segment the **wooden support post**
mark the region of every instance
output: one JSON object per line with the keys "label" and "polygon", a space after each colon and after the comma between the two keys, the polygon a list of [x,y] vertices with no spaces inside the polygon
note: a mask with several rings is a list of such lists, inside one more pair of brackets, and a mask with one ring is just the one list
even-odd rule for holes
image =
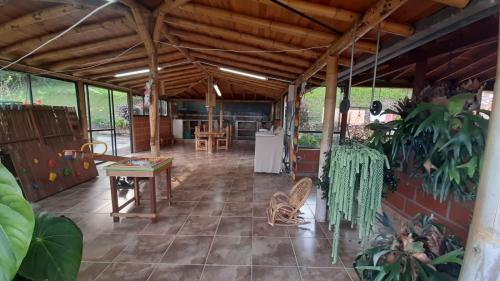
{"label": "wooden support post", "polygon": [[414,99],[417,95],[419,95],[425,86],[426,83],[425,78],[426,80],[427,66],[427,58],[422,56],[423,55],[418,55],[415,66],[415,72],[413,84],[413,95]]}
{"label": "wooden support post", "polygon": [[84,83],[81,81],[77,81],[78,100],[79,110],[79,114],[82,131],[82,135],[85,143],[88,141],[88,125],[87,112],[87,108],[85,96]]}
{"label": "wooden support post", "polygon": [[478,190],[472,222],[469,232],[468,242],[459,281],[463,281],[476,280],[480,281],[493,280],[498,280],[498,269],[500,267],[500,190],[497,186],[500,181],[500,174],[498,171],[500,155],[500,143],[498,140],[500,137],[500,68],[500,44],[497,54],[497,69],[493,100],[493,106],[489,122],[489,127],[483,167],[481,171],[480,184]]}
{"label": "wooden support post", "polygon": [[208,147],[207,151],[210,153],[213,153],[213,138],[212,134],[213,132],[213,106],[215,101],[215,97],[213,95],[213,77],[211,74],[208,78],[207,89],[207,101],[208,121],[208,130],[209,134],[208,141]]}
{"label": "wooden support post", "polygon": [[224,126],[224,102],[221,98],[220,104],[219,117],[219,129],[221,132]]}
{"label": "wooden support post", "polygon": [[151,155],[155,157],[160,157],[159,129],[159,120],[158,116],[159,108],[159,87],[160,89],[158,78],[158,58],[156,53],[151,57],[150,70],[150,78],[153,82],[150,97],[149,117],[150,121],[150,139]]}
{"label": "wooden support post", "polygon": [[[338,56],[331,56],[327,58],[326,90],[324,104],[324,112],[322,132],[322,137],[320,145],[320,154],[318,178],[321,179],[323,172],[323,167],[326,161],[325,153],[326,153],[331,149],[333,136],[335,115],[337,89],[338,67]],[[323,192],[319,189],[316,194],[316,208],[315,215],[316,221],[321,222],[326,221],[326,199],[323,198]]]}

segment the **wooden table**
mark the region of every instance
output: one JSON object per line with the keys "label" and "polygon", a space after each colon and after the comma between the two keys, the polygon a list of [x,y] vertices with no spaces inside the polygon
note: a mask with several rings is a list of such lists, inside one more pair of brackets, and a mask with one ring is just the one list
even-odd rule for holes
{"label": "wooden table", "polygon": [[[110,183],[112,206],[112,211],[111,215],[114,222],[118,222],[120,217],[132,217],[151,218],[152,222],[156,222],[158,214],[157,213],[157,209],[155,176],[158,176],[165,172],[166,176],[166,184],[168,205],[170,205],[171,196],[171,171],[173,160],[172,158],[157,158],[153,157],[149,158],[138,158],[134,157],[105,167],[106,173],[110,178]],[[140,205],[140,194],[138,182],[138,178],[149,178],[150,199],[151,209],[149,213],[121,213],[118,212],[134,201],[136,206]],[[118,200],[117,177],[134,177],[134,197],[121,205],[118,204]]]}
{"label": "wooden table", "polygon": [[213,151],[214,139],[219,138],[223,138],[225,133],[224,131],[215,131],[211,132],[205,131],[201,131],[199,132],[195,132],[195,134],[199,137],[204,137],[208,138],[208,147],[207,152],[208,152],[212,153]]}

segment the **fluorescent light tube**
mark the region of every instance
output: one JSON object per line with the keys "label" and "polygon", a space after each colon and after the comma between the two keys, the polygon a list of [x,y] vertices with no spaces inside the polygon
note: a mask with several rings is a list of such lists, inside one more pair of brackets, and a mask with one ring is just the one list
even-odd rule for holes
{"label": "fluorescent light tube", "polygon": [[222,97],[222,94],[217,84],[214,84],[213,86],[216,92],[219,97]]}
{"label": "fluorescent light tube", "polygon": [[268,78],[263,76],[250,73],[237,70],[223,67],[219,67],[220,70],[222,71],[231,73],[239,75],[244,76],[261,80],[268,80]]}
{"label": "fluorescent light tube", "polygon": [[[120,73],[115,74],[114,77],[117,78],[129,76],[141,74],[149,73],[149,69],[142,69],[138,70],[132,71]],[[160,67],[158,67],[159,72],[161,70],[163,69]]]}

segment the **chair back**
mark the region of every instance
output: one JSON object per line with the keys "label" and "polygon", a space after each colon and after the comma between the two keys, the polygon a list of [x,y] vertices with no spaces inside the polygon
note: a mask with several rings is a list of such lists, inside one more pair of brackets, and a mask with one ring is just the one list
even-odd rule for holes
{"label": "chair back", "polygon": [[302,207],[308,198],[311,192],[312,188],[312,179],[307,177],[300,180],[296,183],[295,184],[290,192],[289,199],[289,204],[293,207],[297,209]]}

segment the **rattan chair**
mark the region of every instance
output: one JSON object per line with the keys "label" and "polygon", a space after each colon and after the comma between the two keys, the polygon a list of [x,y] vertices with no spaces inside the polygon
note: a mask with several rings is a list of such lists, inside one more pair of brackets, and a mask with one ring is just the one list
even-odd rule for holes
{"label": "rattan chair", "polygon": [[300,217],[300,208],[304,205],[310,194],[312,189],[312,180],[309,178],[303,178],[296,183],[288,195],[282,192],[274,193],[271,199],[269,207],[267,211],[268,218],[268,222],[271,226],[278,225],[295,225],[308,223],[304,219]]}

